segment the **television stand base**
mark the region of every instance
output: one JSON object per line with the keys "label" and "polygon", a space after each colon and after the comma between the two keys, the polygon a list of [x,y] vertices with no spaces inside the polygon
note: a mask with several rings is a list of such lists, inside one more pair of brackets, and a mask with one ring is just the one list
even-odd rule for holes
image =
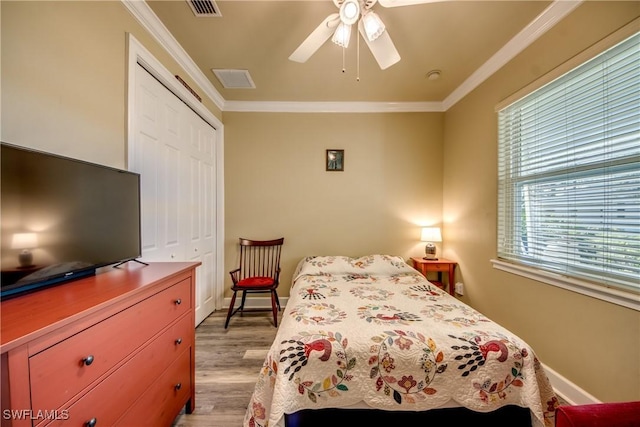
{"label": "television stand base", "polygon": [[113,268],[118,268],[119,266],[131,261],[133,261],[144,265],[146,266],[150,265],[148,263],[141,261],[135,258],[130,258],[132,259],[125,260],[118,263],[113,266]]}

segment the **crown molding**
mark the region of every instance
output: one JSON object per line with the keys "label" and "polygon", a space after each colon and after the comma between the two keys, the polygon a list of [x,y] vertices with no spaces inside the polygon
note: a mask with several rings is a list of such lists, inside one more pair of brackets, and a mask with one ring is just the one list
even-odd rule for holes
{"label": "crown molding", "polygon": [[584,0],[556,0],[472,74],[458,87],[441,102],[305,102],[271,101],[231,101],[225,100],[151,9],[144,0],[120,0],[141,24],[202,89],[222,112],[271,112],[294,113],[346,113],[429,112],[445,112],[477,87],[581,4]]}
{"label": "crown molding", "polygon": [[584,0],[556,0],[544,10],[544,11],[525,27],[473,73],[443,101],[444,110],[446,111],[467,95],[512,59],[576,8]]}
{"label": "crown molding", "polygon": [[298,113],[379,113],[408,112],[443,112],[444,110],[441,102],[292,102],[266,101],[262,102],[252,101],[225,101],[225,112],[265,112]]}

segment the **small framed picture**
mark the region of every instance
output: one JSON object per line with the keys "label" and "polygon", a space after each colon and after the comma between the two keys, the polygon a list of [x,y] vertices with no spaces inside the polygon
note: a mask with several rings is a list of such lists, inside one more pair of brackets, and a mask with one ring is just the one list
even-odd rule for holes
{"label": "small framed picture", "polygon": [[344,171],[344,149],[326,149],[326,171]]}

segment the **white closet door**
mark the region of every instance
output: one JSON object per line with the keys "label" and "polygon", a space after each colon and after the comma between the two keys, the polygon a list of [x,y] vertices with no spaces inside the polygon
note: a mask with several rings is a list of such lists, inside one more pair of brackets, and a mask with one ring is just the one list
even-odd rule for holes
{"label": "white closet door", "polygon": [[[198,272],[197,280],[203,284],[197,287],[196,304],[196,324],[205,319],[215,308],[215,289],[213,285],[215,278],[215,225],[216,221],[215,198],[215,132],[211,132],[212,128],[198,116],[194,114],[188,116],[183,122],[189,135],[188,144],[184,151],[188,154],[188,174],[186,178],[188,182],[187,204],[186,257],[190,260],[199,260],[202,264]],[[208,282],[212,286],[205,286]]]}
{"label": "white closet door", "polygon": [[136,84],[133,153],[130,169],[141,174],[142,236],[142,259],[146,261],[188,261],[196,260],[202,262],[196,273],[196,326],[215,309],[215,197],[215,155],[216,131],[138,64],[136,70]]}

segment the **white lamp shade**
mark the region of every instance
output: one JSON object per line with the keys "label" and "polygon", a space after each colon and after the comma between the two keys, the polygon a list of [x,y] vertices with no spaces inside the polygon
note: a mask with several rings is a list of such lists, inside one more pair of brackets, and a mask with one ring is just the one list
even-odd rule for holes
{"label": "white lamp shade", "polygon": [[32,249],[37,247],[37,233],[15,233],[12,239],[11,248],[16,249]]}
{"label": "white lamp shade", "polygon": [[378,15],[371,11],[363,15],[362,19],[366,35],[369,41],[373,41],[377,39],[385,30],[385,26],[381,19],[380,19]]}
{"label": "white lamp shade", "polygon": [[439,227],[423,227],[421,233],[421,241],[430,242],[442,242],[441,231]]}
{"label": "white lamp shade", "polygon": [[351,33],[351,26],[341,22],[336,29],[332,38],[332,42],[341,47],[347,48],[349,44]]}

